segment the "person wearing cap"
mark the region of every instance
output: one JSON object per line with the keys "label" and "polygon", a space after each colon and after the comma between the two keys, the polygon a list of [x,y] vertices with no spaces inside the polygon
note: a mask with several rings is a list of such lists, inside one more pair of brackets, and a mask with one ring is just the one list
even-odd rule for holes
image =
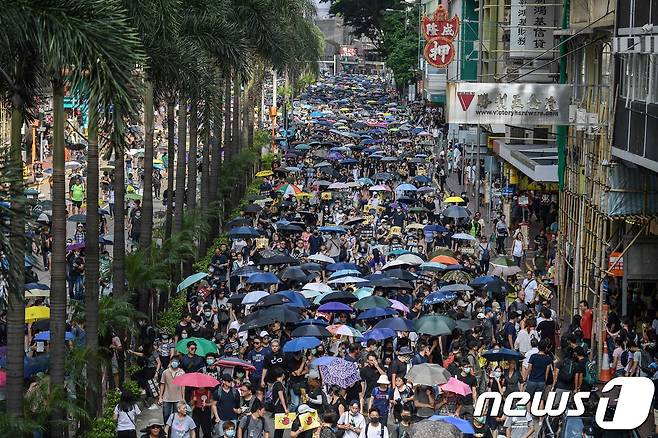
{"label": "person wearing cap", "polygon": [[266,355],[271,351],[270,344],[271,339],[270,335],[267,331],[263,330],[264,331],[261,331],[259,335],[261,339],[262,343],[263,349],[267,352]]}
{"label": "person wearing cap", "polygon": [[478,314],[478,319],[481,323],[482,332],[481,333],[482,341],[486,348],[494,345],[495,341],[495,336],[494,338],[495,331],[493,317],[493,311],[491,307],[486,307],[483,313]]}
{"label": "person wearing cap", "polygon": [[368,411],[375,407],[381,417],[384,426],[387,422],[390,407],[392,402],[393,392],[390,387],[391,382],[386,375],[381,375],[377,381],[377,386],[373,390],[372,396],[369,401]]}
{"label": "person wearing cap", "polygon": [[225,372],[222,376],[222,384],[215,391],[213,395],[217,407],[218,425],[215,430],[219,430],[220,436],[223,436],[223,430],[222,426],[224,422],[230,421],[235,422],[237,419],[238,414],[240,414],[240,394],[238,390],[233,387],[233,379],[231,375]]}
{"label": "person wearing cap", "polygon": [[390,381],[395,382],[396,377],[404,377],[411,365],[410,362],[411,356],[413,352],[409,347],[404,346],[399,349],[397,356],[390,365],[387,373]]}
{"label": "person wearing cap", "polygon": [[292,423],[290,431],[290,438],[312,438],[315,432],[315,428],[305,430],[302,430],[300,416],[304,414],[317,412],[306,404],[302,404],[297,407],[297,416]]}
{"label": "person wearing cap", "polygon": [[[248,352],[246,358],[255,368],[251,375],[251,380],[253,384],[260,384],[264,366],[265,360],[265,355],[269,353],[269,351],[263,348],[262,342],[262,338],[260,336],[253,339],[253,349]],[[268,332],[263,332],[266,334]]]}

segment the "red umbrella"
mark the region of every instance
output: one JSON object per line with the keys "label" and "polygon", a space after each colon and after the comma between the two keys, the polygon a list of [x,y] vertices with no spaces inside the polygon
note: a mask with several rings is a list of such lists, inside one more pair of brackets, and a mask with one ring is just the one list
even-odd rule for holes
{"label": "red umbrella", "polygon": [[223,368],[231,368],[240,367],[248,371],[252,372],[256,370],[255,366],[249,362],[236,357],[223,357],[218,359],[217,363],[215,364]]}
{"label": "red umbrella", "polygon": [[176,377],[171,383],[181,386],[187,387],[206,388],[206,387],[213,388],[219,385],[220,383],[218,380],[211,376],[201,373],[196,372],[192,373],[187,373],[183,375]]}

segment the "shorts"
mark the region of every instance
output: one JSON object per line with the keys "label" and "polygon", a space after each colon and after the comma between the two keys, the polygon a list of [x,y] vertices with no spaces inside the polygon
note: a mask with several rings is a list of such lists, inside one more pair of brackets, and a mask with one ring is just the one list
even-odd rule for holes
{"label": "shorts", "polygon": [[77,208],[81,208],[82,206],[82,201],[72,201],[72,205]]}
{"label": "shorts", "polygon": [[545,382],[542,382],[528,381],[526,385],[525,392],[531,395],[531,398],[535,393],[539,393],[542,394],[544,390],[546,385]]}

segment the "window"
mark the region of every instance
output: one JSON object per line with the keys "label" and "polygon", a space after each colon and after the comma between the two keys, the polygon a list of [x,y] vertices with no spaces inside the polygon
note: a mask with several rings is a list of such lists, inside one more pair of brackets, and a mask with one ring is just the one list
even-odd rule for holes
{"label": "window", "polygon": [[656,71],[656,59],[655,55],[641,54],[629,54],[623,57],[622,72],[620,87],[620,93],[622,97],[632,100],[654,103],[658,102],[658,93],[656,89],[658,79]]}

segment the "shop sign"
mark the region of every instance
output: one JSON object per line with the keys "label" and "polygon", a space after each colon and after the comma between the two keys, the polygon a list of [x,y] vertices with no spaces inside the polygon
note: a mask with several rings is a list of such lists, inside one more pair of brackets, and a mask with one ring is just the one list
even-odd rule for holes
{"label": "shop sign", "polygon": [[527,195],[521,195],[523,196],[519,196],[518,201],[519,206],[526,207],[529,205],[529,199]]}
{"label": "shop sign", "polygon": [[453,41],[457,35],[460,23],[459,19],[456,15],[449,19],[447,11],[443,5],[439,5],[431,16],[423,16],[422,21],[422,32],[426,42],[423,53],[427,62],[434,67],[439,68],[446,67],[455,57],[456,50],[453,44]]}
{"label": "shop sign", "polygon": [[340,49],[340,56],[349,57],[356,57],[357,55],[357,50],[355,47],[351,46],[341,46]]}
{"label": "shop sign", "polygon": [[488,83],[448,82],[447,87],[447,123],[471,124],[551,125],[569,125],[569,106],[573,86],[564,84],[503,83]]}
{"label": "shop sign", "polygon": [[623,277],[624,273],[624,268],[623,257],[621,252],[612,252],[609,257],[608,270],[609,274],[616,277]]}
{"label": "shop sign", "polygon": [[554,38],[553,29],[555,25],[557,2],[546,0],[511,0],[510,9],[510,58],[553,58],[554,54],[552,49],[554,45]]}

